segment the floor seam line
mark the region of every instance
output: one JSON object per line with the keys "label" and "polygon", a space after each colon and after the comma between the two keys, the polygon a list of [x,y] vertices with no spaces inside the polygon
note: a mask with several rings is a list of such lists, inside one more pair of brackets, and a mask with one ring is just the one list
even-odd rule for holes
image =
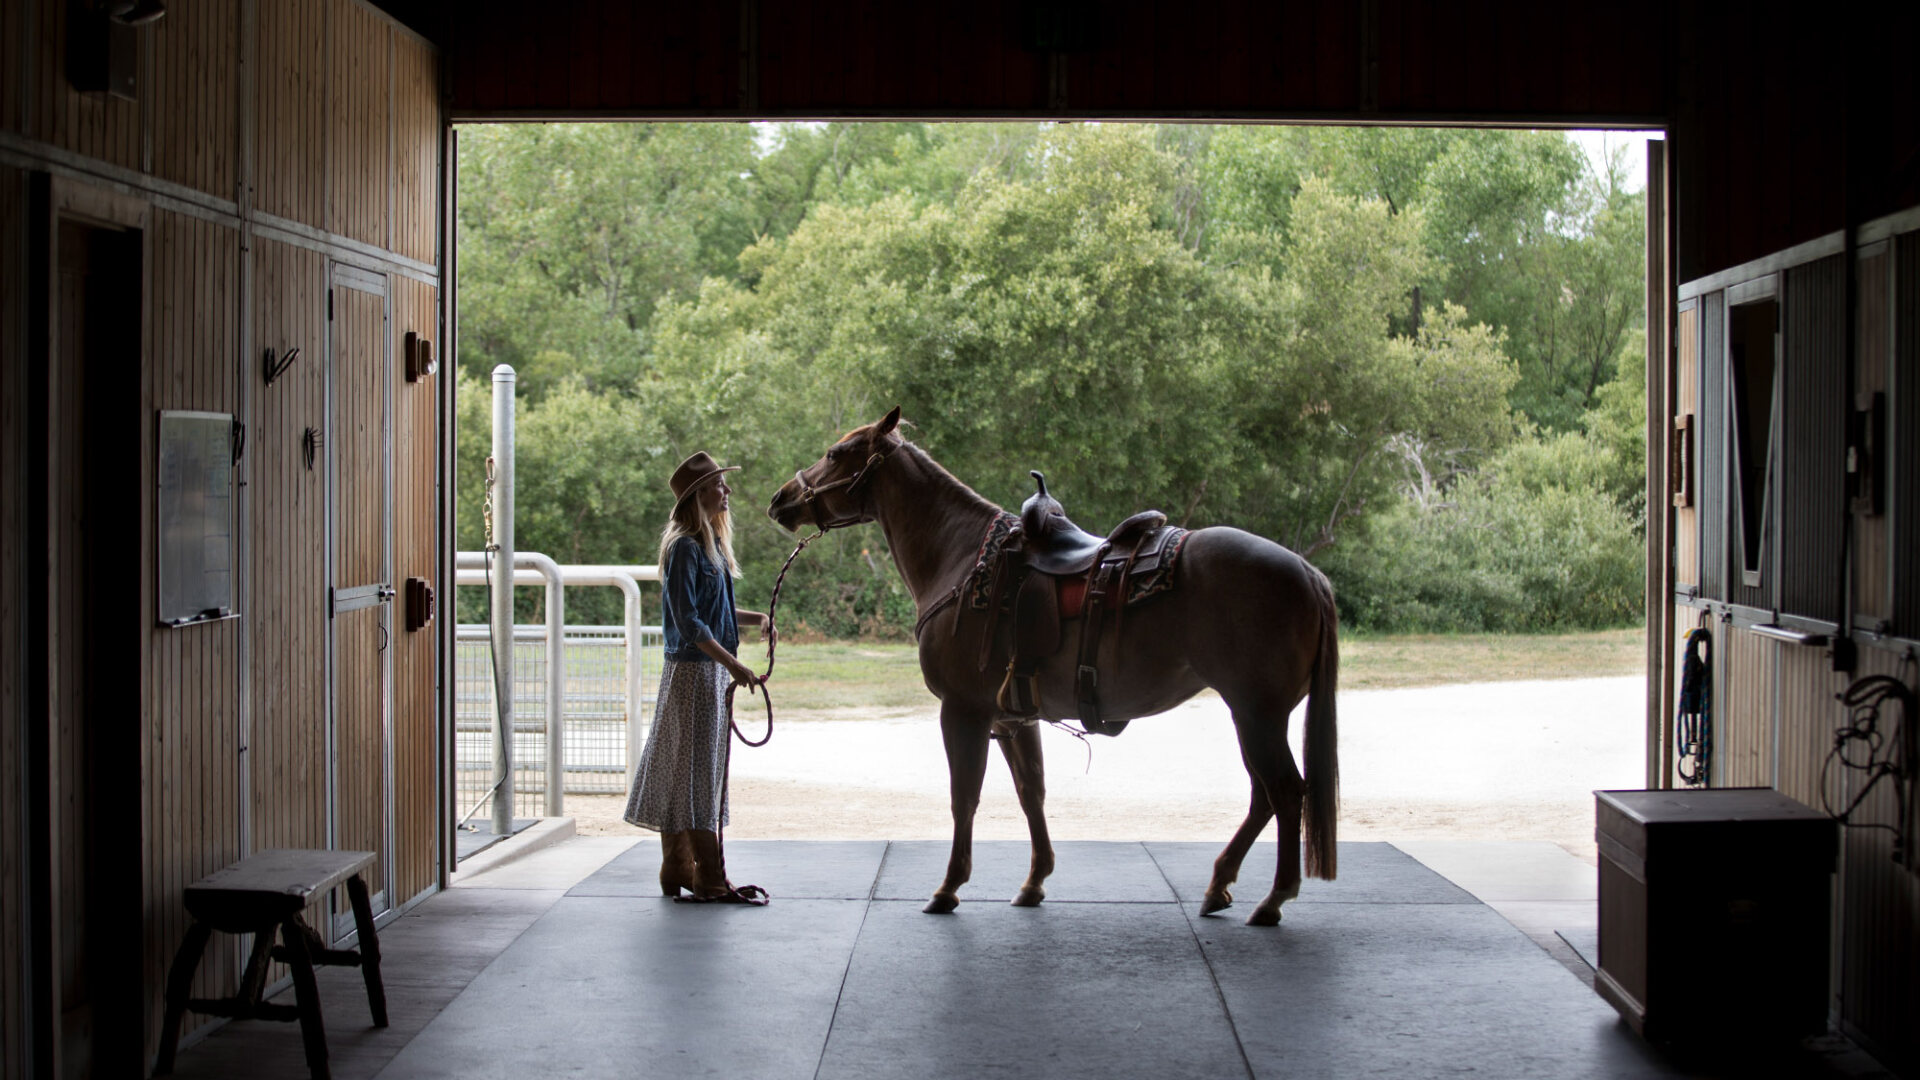
{"label": "floor seam line", "polygon": [[827,1029],[823,1036],[820,1054],[812,1080],[819,1080],[830,1045],[831,1037],[844,996],[845,989],[850,977],[851,969],[867,919],[871,912],[893,841],[887,841],[867,895],[861,918],[856,930],[829,1018]]}
{"label": "floor seam line", "polygon": [[[1214,988],[1222,1011],[1249,1080],[1256,1080],[1250,1059],[1215,970],[1184,903],[1177,905]],[[1143,842],[1141,846],[1170,890],[1178,894],[1165,870]]]}

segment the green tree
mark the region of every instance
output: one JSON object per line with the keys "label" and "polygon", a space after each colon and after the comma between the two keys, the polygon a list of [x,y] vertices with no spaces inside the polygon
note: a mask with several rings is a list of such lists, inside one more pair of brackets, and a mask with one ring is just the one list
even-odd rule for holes
{"label": "green tree", "polygon": [[637,375],[649,350],[648,330],[656,306],[668,297],[693,295],[704,276],[732,276],[736,256],[755,236],[754,206],[746,179],[754,163],[751,132],[739,124],[559,124],[480,127],[462,130],[459,209],[461,363],[480,378],[501,362],[524,368],[523,392],[538,398],[568,375],[577,374],[597,389],[620,389]]}

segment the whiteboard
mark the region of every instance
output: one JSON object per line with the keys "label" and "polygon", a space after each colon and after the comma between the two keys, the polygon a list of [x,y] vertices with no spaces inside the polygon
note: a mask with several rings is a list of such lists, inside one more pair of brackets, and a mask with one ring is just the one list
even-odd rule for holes
{"label": "whiteboard", "polygon": [[232,596],[235,519],[233,484],[235,446],[233,414],[185,411],[162,411],[159,416],[157,527],[158,619],[163,626],[181,626],[234,616]]}

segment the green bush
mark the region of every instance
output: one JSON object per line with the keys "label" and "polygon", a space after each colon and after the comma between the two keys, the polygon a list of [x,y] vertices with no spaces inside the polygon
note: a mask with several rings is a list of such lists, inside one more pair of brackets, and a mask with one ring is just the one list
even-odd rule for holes
{"label": "green bush", "polygon": [[1592,480],[1599,466],[1582,453],[1586,440],[1577,435],[1516,443],[1479,473],[1457,481],[1445,500],[1424,506],[1407,499],[1377,517],[1365,541],[1327,550],[1320,560],[1334,582],[1345,624],[1378,632],[1532,632],[1613,627],[1634,622],[1643,616],[1644,543],[1636,519]]}

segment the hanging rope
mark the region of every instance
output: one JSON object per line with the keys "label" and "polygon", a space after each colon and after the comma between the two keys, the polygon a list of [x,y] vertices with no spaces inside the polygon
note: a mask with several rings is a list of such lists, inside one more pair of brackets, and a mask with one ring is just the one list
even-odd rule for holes
{"label": "hanging rope", "polygon": [[[1703,787],[1709,783],[1712,751],[1712,633],[1704,626],[1690,631],[1686,639],[1675,733],[1675,747],[1679,773],[1688,786]],[[1686,758],[1693,758],[1692,768],[1688,764]]]}

